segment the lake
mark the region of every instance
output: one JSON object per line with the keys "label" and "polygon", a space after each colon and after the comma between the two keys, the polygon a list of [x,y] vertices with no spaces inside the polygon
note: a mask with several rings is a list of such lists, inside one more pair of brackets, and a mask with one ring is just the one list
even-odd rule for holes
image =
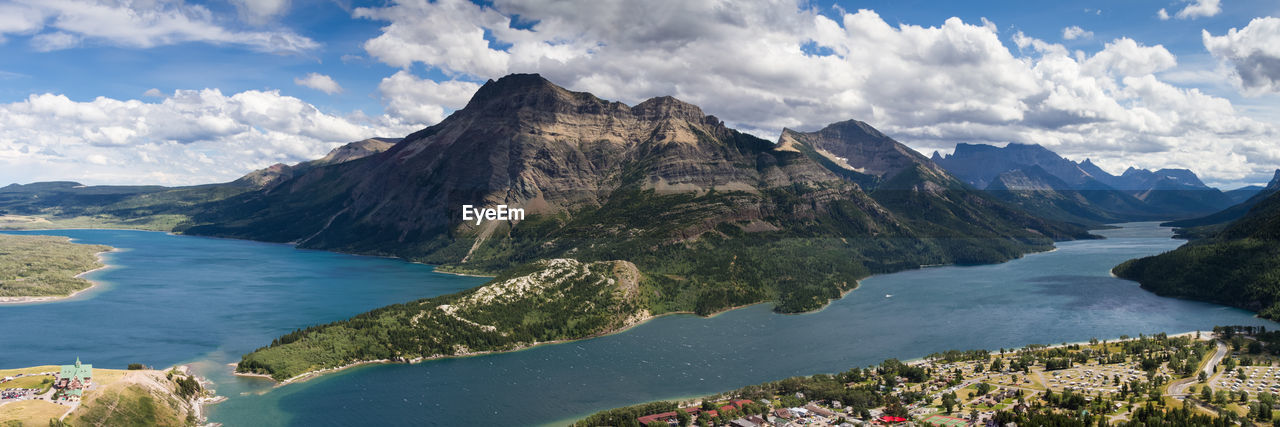
{"label": "lake", "polygon": [[485,279],[435,273],[427,266],[386,259],[295,249],[286,245],[118,230],[66,230],[27,233],[70,236],[79,242],[105,244],[123,249],[105,256],[112,267],[88,275],[104,284],[71,300],[53,303],[0,307],[0,367],[17,367],[81,359],[101,367],[120,368],[135,362],[161,367],[189,362],[231,399],[210,408],[210,420],[228,425],[328,425],[381,424],[446,425],[561,424],[602,409],[654,400],[698,396],[795,375],[840,371],[892,358],[911,359],[950,349],[996,349],[1163,332],[1177,333],[1229,324],[1278,326],[1245,311],[1211,304],[1158,297],[1109,274],[1112,266],[1134,257],[1159,253],[1178,246],[1169,229],[1146,222],[1098,232],[1109,239],[1060,243],[1057,250],[997,265],[928,268],[868,278],[858,289],[819,312],[799,315],[775,315],[768,305],[757,305],[706,318],[684,315],[662,317],[615,335],[503,354],[431,361],[413,365],[369,365],[276,389],[266,380],[230,376],[229,362],[293,329],[340,319],[384,305],[461,290],[481,284]]}

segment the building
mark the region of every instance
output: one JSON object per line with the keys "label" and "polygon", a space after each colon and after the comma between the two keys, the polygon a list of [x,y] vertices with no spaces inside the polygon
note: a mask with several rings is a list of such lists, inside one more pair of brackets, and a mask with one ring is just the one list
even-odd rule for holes
{"label": "building", "polygon": [[84,390],[92,386],[93,368],[91,364],[84,364],[77,358],[74,365],[63,365],[53,387],[58,390],[65,396],[70,396],[81,397]]}

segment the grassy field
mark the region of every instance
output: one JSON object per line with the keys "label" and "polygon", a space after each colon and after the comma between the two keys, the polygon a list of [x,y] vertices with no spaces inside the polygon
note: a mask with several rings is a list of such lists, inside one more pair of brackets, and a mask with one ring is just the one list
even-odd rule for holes
{"label": "grassy field", "polygon": [[[188,426],[196,423],[190,407],[176,391],[178,385],[173,381],[184,376],[180,374],[170,379],[166,372],[151,370],[134,370],[94,369],[94,388],[86,394],[81,406],[68,416],[66,421],[72,425]],[[0,405],[0,426],[49,426],[50,420],[62,417],[70,407],[43,400],[27,400]],[[31,374],[58,370],[59,366],[40,366],[28,368],[0,370],[0,376],[12,376],[18,374]],[[47,376],[32,376],[5,383],[0,388],[9,388],[19,381],[33,380],[37,383]]]}
{"label": "grassy field", "polygon": [[49,420],[61,417],[70,408],[44,400],[28,400],[10,403],[0,406],[0,426],[49,426]]}
{"label": "grassy field", "polygon": [[97,253],[112,250],[109,246],[76,244],[64,237],[15,235],[0,235],[0,297],[47,296],[64,296],[89,287],[93,283],[75,276],[102,266],[97,257]]}
{"label": "grassy field", "polygon": [[0,388],[22,388],[26,389],[35,388],[42,388],[44,381],[48,380],[51,384],[54,377],[51,375],[42,375],[38,376],[32,375],[18,378],[12,381],[0,383]]}

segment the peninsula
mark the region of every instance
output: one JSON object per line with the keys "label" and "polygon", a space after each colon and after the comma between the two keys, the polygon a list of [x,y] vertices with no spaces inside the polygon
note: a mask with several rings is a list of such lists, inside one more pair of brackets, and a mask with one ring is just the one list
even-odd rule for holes
{"label": "peninsula", "polygon": [[83,278],[83,274],[104,267],[100,254],[113,250],[110,246],[72,243],[67,237],[28,235],[10,235],[0,234],[0,304],[38,302],[67,298],[94,286],[93,282]]}

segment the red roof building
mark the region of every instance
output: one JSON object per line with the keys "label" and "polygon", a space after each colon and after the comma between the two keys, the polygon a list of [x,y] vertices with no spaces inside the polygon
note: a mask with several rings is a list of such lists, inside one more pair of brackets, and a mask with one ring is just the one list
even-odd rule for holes
{"label": "red roof building", "polygon": [[673,411],[671,412],[667,412],[639,417],[637,419],[641,425],[647,425],[654,421],[659,421],[666,422],[669,420],[673,420],[677,419],[677,413]]}
{"label": "red roof building", "polygon": [[882,422],[890,424],[899,423],[909,421],[905,418],[893,416],[889,416],[885,415],[887,416],[882,416],[878,419]]}

